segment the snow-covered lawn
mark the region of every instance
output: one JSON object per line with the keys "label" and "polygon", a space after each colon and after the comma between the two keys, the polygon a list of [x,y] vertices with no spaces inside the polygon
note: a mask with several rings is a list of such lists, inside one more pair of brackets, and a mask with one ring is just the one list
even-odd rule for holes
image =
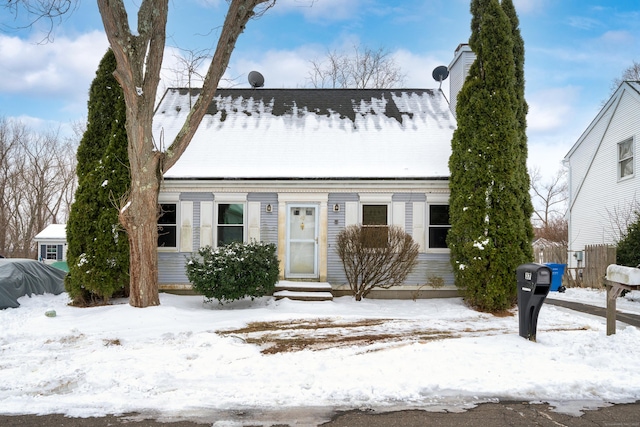
{"label": "snow-covered lawn", "polygon": [[[167,417],[188,417],[209,412],[250,408],[282,408],[302,406],[342,408],[374,408],[468,406],[478,402],[505,399],[549,402],[565,413],[607,402],[628,402],[640,399],[640,330],[620,323],[616,336],[606,337],[605,320],[545,303],[539,315],[536,343],[518,336],[518,316],[496,317],[467,309],[459,298],[423,300],[366,300],[359,302],[345,296],[330,302],[299,302],[266,298],[221,306],[203,303],[202,297],[161,294],[161,307],[134,309],[124,301],[110,306],[81,309],[68,306],[67,294],[22,297],[20,308],[0,310],[0,414],[51,413],[85,416],[157,411]],[[566,294],[554,294],[550,297],[605,305],[605,292],[569,288]],[[639,294],[631,293],[618,301],[618,309],[640,313]],[[47,310],[56,310],[57,317],[44,316]]]}

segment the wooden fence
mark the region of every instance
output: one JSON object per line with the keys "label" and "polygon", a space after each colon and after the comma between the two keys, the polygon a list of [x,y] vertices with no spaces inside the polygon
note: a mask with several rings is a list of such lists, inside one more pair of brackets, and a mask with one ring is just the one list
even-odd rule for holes
{"label": "wooden fence", "polygon": [[567,246],[563,245],[553,245],[535,249],[535,262],[540,263],[550,263],[567,264],[567,260],[568,254]]}
{"label": "wooden fence", "polygon": [[[616,247],[607,245],[587,245],[583,253],[583,260],[578,267],[569,268],[565,273],[563,280],[564,287],[587,287],[600,289],[603,288],[603,281],[608,265],[616,263]],[[542,263],[550,263],[567,264],[568,253],[567,247],[558,245],[535,249],[535,262]]]}
{"label": "wooden fence", "polygon": [[606,274],[606,270],[609,265],[616,263],[616,247],[608,245],[586,245],[584,252],[584,256],[582,265],[574,268],[570,268],[565,277],[568,287],[586,287],[599,289],[603,288],[603,280]]}

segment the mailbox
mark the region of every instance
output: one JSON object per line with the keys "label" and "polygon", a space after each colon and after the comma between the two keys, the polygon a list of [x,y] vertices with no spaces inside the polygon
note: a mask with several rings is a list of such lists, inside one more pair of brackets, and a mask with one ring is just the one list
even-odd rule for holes
{"label": "mailbox", "polygon": [[550,268],[546,265],[534,263],[520,265],[516,270],[518,290],[519,335],[534,342],[536,341],[536,335],[538,314],[543,303],[550,290],[552,279],[552,273]]}

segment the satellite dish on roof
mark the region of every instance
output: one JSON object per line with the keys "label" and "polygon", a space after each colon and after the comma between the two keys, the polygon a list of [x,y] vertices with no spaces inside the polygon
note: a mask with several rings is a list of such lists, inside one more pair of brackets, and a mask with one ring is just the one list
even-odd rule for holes
{"label": "satellite dish on roof", "polygon": [[449,72],[448,68],[442,65],[435,68],[432,73],[432,77],[437,81],[439,82],[441,87],[442,82],[448,78]]}
{"label": "satellite dish on roof", "polygon": [[248,75],[248,80],[252,88],[256,88],[263,87],[264,85],[264,78],[262,74],[260,72],[256,71],[251,71]]}

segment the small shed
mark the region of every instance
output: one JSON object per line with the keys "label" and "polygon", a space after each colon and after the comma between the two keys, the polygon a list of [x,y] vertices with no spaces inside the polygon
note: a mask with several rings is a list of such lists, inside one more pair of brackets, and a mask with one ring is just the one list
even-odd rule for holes
{"label": "small shed", "polygon": [[34,239],[36,242],[38,250],[37,255],[37,259],[46,263],[51,264],[57,261],[66,261],[66,252],[67,248],[66,235],[66,224],[49,224],[46,228],[36,235]]}

